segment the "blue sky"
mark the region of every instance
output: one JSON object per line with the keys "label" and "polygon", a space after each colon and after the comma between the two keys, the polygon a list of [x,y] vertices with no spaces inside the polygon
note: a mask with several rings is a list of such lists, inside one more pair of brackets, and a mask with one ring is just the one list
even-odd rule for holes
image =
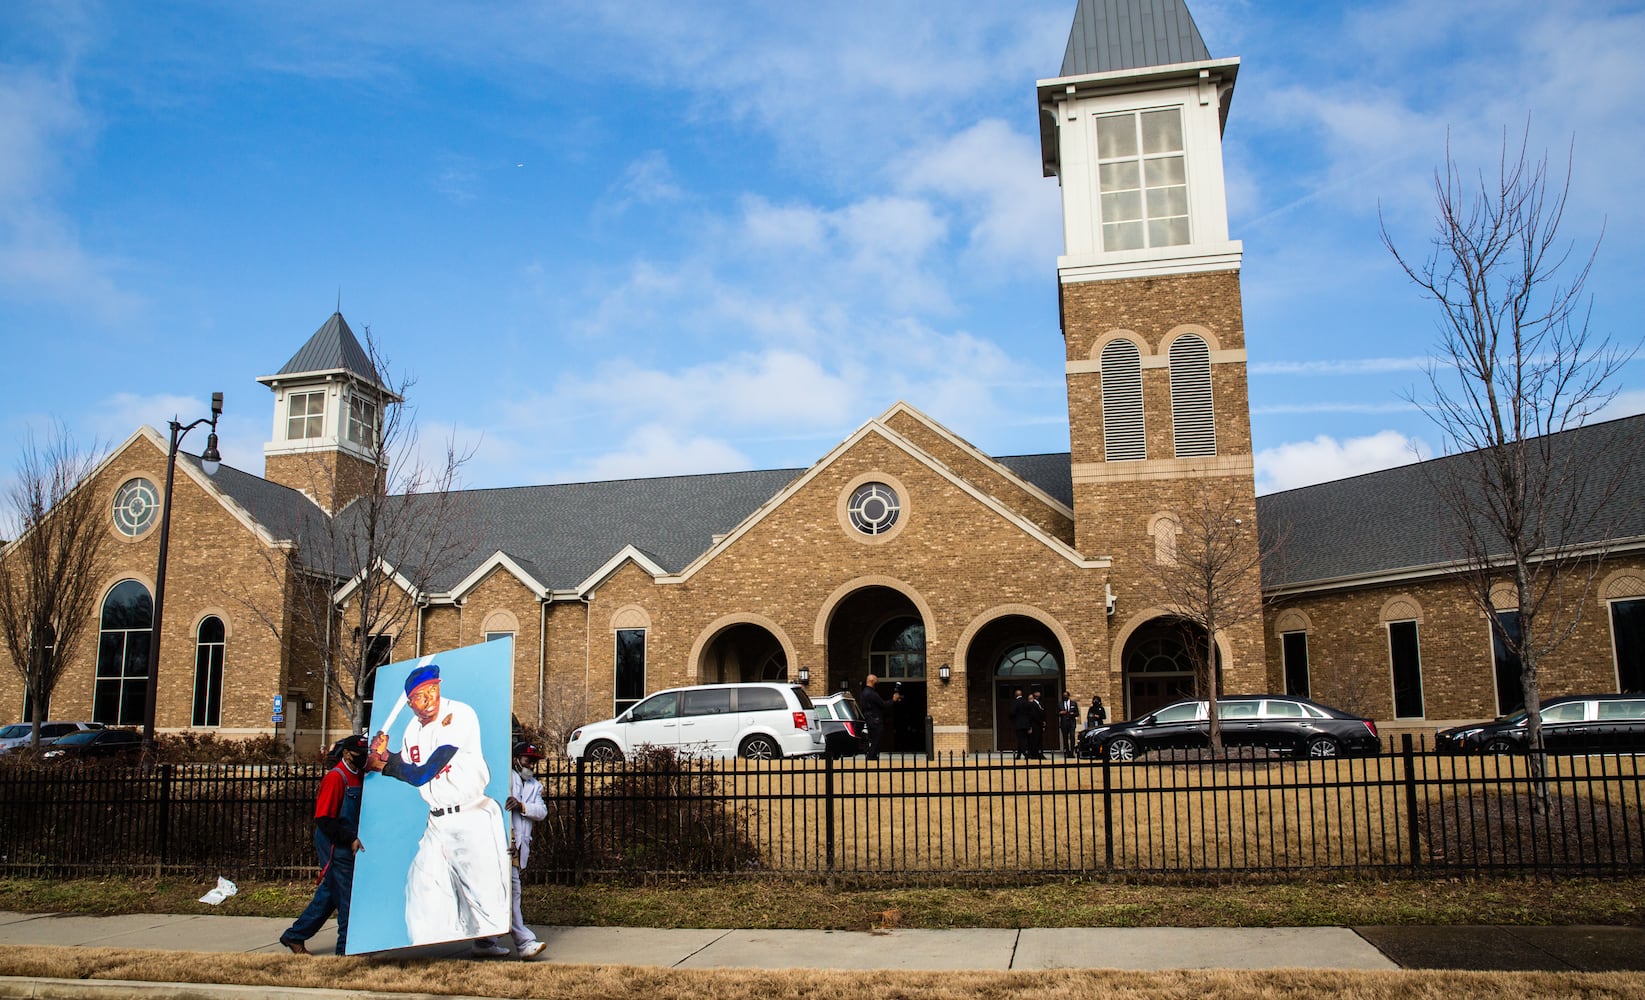
{"label": "blue sky", "polygon": [[[126,2],[0,6],[0,448],[7,476],[23,437],[61,419],[81,441],[119,442],[139,424],[204,415],[211,390],[225,391],[224,461],[260,473],[272,397],[254,378],[276,371],[338,304],[354,329],[372,328],[397,373],[410,375],[423,444],[475,448],[463,481],[477,487],[805,465],[901,398],[994,455],[1065,451],[1069,445],[1054,267],[1061,245],[1058,186],[1038,170],[1035,80],[1057,75],[1075,0],[538,3]],[[1441,439],[1401,392],[1420,385],[1436,317],[1379,244],[1378,207],[1397,243],[1419,253],[1432,232],[1432,171],[1450,146],[1467,167],[1492,165],[1504,134],[1530,126],[1532,148],[1576,159],[1565,233],[1582,246],[1605,234],[1592,280],[1595,330],[1636,344],[1645,303],[1645,113],[1630,86],[1645,42],[1645,5],[1602,0],[1308,3],[1189,0],[1212,55],[1244,60],[1225,137],[1231,235],[1245,244],[1243,287],[1259,489],[1266,491],[1408,461]],[[1645,360],[1628,364],[1612,414],[1645,411]]]}

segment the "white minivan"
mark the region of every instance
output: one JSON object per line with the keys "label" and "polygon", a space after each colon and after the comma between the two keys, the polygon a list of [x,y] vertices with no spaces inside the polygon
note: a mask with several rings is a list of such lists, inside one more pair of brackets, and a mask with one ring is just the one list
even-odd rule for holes
{"label": "white minivan", "polygon": [[674,749],[682,755],[762,759],[819,754],[825,749],[822,726],[806,690],[790,683],[739,683],[670,689],[648,696],[614,719],[584,725],[573,732],[566,750],[569,759],[587,758],[594,761],[619,761],[642,746]]}

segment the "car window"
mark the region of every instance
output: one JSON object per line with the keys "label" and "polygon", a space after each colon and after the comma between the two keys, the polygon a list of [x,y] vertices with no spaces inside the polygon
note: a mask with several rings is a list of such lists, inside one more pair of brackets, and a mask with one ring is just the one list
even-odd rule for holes
{"label": "car window", "polygon": [[730,688],[709,688],[705,689],[687,691],[683,693],[682,715],[688,717],[730,713],[732,700]]}
{"label": "car window", "polygon": [[1585,717],[1586,703],[1580,701],[1563,703],[1544,707],[1541,714],[1544,722],[1566,723],[1583,721]]}
{"label": "car window", "polygon": [[814,708],[814,704],[805,689],[796,685],[790,687],[790,691],[793,693],[801,708],[810,709]]}
{"label": "car window", "polygon": [[818,718],[824,720],[834,720],[836,717],[833,710],[833,706],[826,703],[816,703],[814,707]]}
{"label": "car window", "polygon": [[1602,701],[1598,703],[1598,718],[1604,720],[1632,720],[1645,719],[1645,699],[1631,699],[1629,700],[1620,700]]}
{"label": "car window", "polygon": [[1156,723],[1175,723],[1195,720],[1199,714],[1200,704],[1195,702],[1189,702],[1166,707],[1156,712],[1154,718]]}
{"label": "car window", "polygon": [[56,741],[55,746],[75,746],[88,744],[99,735],[99,731],[78,731],[62,737]]}
{"label": "car window", "polygon": [[1218,703],[1218,711],[1222,718],[1231,720],[1256,718],[1258,711],[1258,703],[1254,701],[1223,701]]}
{"label": "car window", "polygon": [[56,724],[42,725],[42,735],[53,736],[60,736],[67,733],[76,731],[77,727],[73,724],[60,723]]}
{"label": "car window", "polygon": [[1299,703],[1309,717],[1321,719],[1333,718],[1328,712],[1317,706],[1303,703]]}
{"label": "car window", "polygon": [[11,724],[0,728],[0,739],[9,739],[18,738],[29,735],[31,727],[26,724]]}
{"label": "car window", "polygon": [[101,734],[92,734],[93,736],[102,735],[104,738],[102,742],[114,744],[134,744],[139,742],[138,734],[130,731],[106,731]]}
{"label": "car window", "polygon": [[634,706],[630,711],[629,721],[634,722],[673,718],[678,716],[678,692],[670,692],[654,696]]}
{"label": "car window", "polygon": [[850,720],[861,720],[864,719],[854,698],[847,697],[833,703],[836,718]]}
{"label": "car window", "polygon": [[1307,714],[1301,705],[1295,702],[1278,700],[1267,700],[1265,704],[1264,714],[1271,718],[1304,718]]}
{"label": "car window", "polygon": [[746,712],[772,710],[785,710],[787,706],[780,691],[769,688],[739,688],[738,693],[737,708],[739,712]]}

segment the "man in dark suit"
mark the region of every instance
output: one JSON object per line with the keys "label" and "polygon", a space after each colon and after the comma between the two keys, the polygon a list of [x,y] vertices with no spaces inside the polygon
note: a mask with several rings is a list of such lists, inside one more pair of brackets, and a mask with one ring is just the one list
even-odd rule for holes
{"label": "man in dark suit", "polygon": [[1045,707],[1040,700],[1042,696],[1041,689],[1036,686],[1031,690],[1027,703],[1027,715],[1029,724],[1025,756],[1034,760],[1044,760],[1043,740],[1046,717]]}
{"label": "man in dark suit", "polygon": [[[868,735],[869,744],[865,757],[870,760],[878,759],[883,742],[885,729],[890,713],[890,704],[877,690],[877,675],[868,674],[858,699],[859,705],[863,713]],[[898,701],[902,696],[894,691],[891,701]]]}
{"label": "man in dark suit", "polygon": [[1014,691],[1014,698],[1010,710],[1010,717],[1016,737],[1015,756],[1028,757],[1029,733],[1031,727],[1029,701],[1021,687],[1016,687]]}

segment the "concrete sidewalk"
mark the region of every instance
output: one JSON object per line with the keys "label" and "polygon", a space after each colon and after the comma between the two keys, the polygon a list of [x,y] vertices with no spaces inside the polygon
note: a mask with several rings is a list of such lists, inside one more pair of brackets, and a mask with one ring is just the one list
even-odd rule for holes
{"label": "concrete sidewalk", "polygon": [[[772,968],[948,970],[1124,969],[1128,970],[1301,968],[1366,970],[1411,968],[1580,971],[1645,970],[1645,929],[1612,927],[1055,928],[855,931],[674,929],[543,926],[536,930],[548,947],[537,960],[557,963],[636,965],[672,968]],[[128,915],[104,917],[0,912],[0,946],[40,945],[126,948],[202,952],[285,953],[277,938],[289,924],[287,919],[204,915]],[[467,943],[380,952],[383,958],[468,958]],[[333,923],[308,943],[315,954],[329,954],[335,942]]]}

